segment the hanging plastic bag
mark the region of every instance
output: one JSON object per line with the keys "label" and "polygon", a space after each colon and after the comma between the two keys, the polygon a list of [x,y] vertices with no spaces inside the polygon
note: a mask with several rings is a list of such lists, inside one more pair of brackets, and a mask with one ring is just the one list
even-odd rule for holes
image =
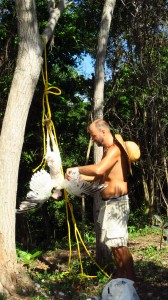
{"label": "hanging plastic bag", "polygon": [[140,299],[133,285],[134,283],[134,281],[128,279],[122,278],[118,278],[110,281],[104,288],[102,294],[102,300],[140,300]]}

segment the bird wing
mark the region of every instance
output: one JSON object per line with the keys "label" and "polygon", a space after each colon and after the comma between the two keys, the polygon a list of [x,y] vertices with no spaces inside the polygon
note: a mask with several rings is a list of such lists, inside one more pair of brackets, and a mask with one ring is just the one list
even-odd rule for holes
{"label": "bird wing", "polygon": [[51,195],[51,192],[54,186],[53,182],[50,175],[47,171],[43,170],[40,170],[33,175],[30,182],[30,190],[31,190],[27,195],[27,199],[29,199],[29,201],[36,202],[38,202],[37,203],[46,201]]}
{"label": "bird wing", "polygon": [[84,194],[89,195],[93,195],[94,193],[99,192],[103,190],[108,186],[104,184],[99,184],[99,181],[88,182],[86,181],[80,181],[80,176],[78,168],[74,168],[71,174],[70,180],[65,179],[64,182],[64,187],[67,191],[69,194],[81,197],[83,193]]}
{"label": "bird wing", "polygon": [[108,185],[103,184],[99,184],[99,182],[97,182],[77,181],[79,182],[71,180],[69,182],[66,178],[64,182],[64,187],[70,195],[74,195],[80,197],[82,197],[83,194],[89,195],[93,195],[94,193],[103,191],[107,186]]}
{"label": "bird wing", "polygon": [[44,170],[39,170],[41,171],[36,172],[31,178],[29,185],[30,187],[30,191],[27,193],[26,200],[21,202],[19,207],[20,208],[15,211],[18,213],[24,212],[35,207],[39,207],[46,201],[50,198],[52,192],[53,186],[54,188],[54,183],[51,178],[49,173],[48,172]]}

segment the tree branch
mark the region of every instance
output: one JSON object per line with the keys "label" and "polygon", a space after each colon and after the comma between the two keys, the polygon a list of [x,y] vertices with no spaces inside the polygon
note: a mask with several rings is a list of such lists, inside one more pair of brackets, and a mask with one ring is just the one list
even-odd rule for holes
{"label": "tree branch", "polygon": [[48,22],[48,23],[42,34],[43,38],[45,39],[46,43],[47,45],[47,43],[52,36],[54,32],[55,27],[61,15],[65,9],[67,5],[65,0],[60,0],[56,8],[54,8],[53,2],[56,2],[51,0],[50,0],[48,4],[49,6],[49,12],[50,16]]}

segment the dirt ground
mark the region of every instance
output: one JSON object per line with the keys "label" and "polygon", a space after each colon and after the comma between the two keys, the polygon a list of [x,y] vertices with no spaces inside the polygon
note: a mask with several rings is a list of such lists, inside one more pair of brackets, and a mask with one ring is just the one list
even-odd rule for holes
{"label": "dirt ground", "polygon": [[[160,240],[160,235],[156,234],[148,235],[136,238],[130,238],[129,247],[133,255],[137,277],[137,290],[140,300],[168,300],[168,246],[165,242],[161,245],[163,250],[159,251]],[[56,259],[58,268],[65,271],[67,265],[65,263],[68,258],[69,252],[62,251],[62,254],[59,250],[58,253],[54,259]],[[93,284],[90,288],[91,291],[88,298],[96,295],[96,290],[98,293],[99,288]],[[78,300],[84,299],[79,296]],[[152,251],[157,248],[158,251]],[[48,257],[47,259],[53,259]],[[89,292],[89,287],[87,290]]]}
{"label": "dirt ground", "polygon": [[[26,300],[41,300],[45,299],[56,300],[74,300],[99,299],[103,288],[108,283],[103,282],[99,283],[91,279],[90,281],[70,280],[68,276],[64,279],[60,279],[60,274],[68,271],[68,266],[69,250],[58,249],[53,252],[47,253],[33,263],[29,270],[31,275],[34,279],[41,274],[41,283],[36,285],[37,296],[24,295],[12,298],[11,300],[23,299]],[[148,234],[148,235],[132,238],[130,236],[129,249],[133,255],[137,277],[137,290],[140,300],[168,300],[168,245],[165,241],[162,245],[162,250],[159,251],[160,235],[156,234]],[[58,274],[58,279],[50,283],[45,278],[45,273]],[[72,256],[72,263],[78,258],[77,251],[73,251]],[[89,266],[90,260],[85,252],[85,264],[87,261]],[[97,295],[97,299],[93,297]]]}
{"label": "dirt ground", "polygon": [[[162,245],[163,252],[161,249],[159,252],[160,239],[160,235],[151,234],[146,236],[139,237],[135,239],[131,239],[130,242],[129,247],[132,253],[134,258],[137,276],[138,294],[141,300],[164,300],[168,299],[168,245],[165,241]],[[156,246],[158,250],[158,254],[154,253],[152,256],[152,248]]]}

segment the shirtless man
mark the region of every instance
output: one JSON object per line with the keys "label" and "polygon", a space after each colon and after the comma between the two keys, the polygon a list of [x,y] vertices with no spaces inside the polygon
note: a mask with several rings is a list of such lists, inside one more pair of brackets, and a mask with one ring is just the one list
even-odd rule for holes
{"label": "shirtless man", "polygon": [[[78,169],[80,174],[81,180],[95,180],[99,179],[100,183],[107,184],[107,186],[101,193],[102,199],[105,203],[106,210],[103,213],[103,219],[102,228],[106,233],[104,242],[105,242],[107,246],[111,248],[116,264],[116,273],[115,277],[122,278],[126,278],[135,281],[135,276],[132,256],[127,247],[128,235],[127,224],[129,216],[129,205],[128,192],[127,177],[129,173],[129,169],[128,158],[120,143],[112,136],[109,125],[102,119],[98,119],[89,125],[88,130],[93,141],[99,146],[103,146],[104,151],[102,159],[99,163],[85,166],[79,166]],[[65,178],[70,179],[73,168],[68,168],[65,175]]]}

